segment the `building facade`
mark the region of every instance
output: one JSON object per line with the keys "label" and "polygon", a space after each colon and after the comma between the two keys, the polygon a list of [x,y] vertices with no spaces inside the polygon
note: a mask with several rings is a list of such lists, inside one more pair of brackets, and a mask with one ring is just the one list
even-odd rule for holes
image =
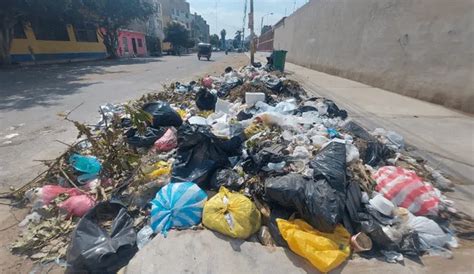
{"label": "building facade", "polygon": [[156,0],[161,4],[161,8],[163,21],[163,29],[171,22],[176,21],[183,24],[187,28],[185,29],[191,30],[192,16],[190,13],[190,4],[184,0]]}
{"label": "building facade", "polygon": [[210,37],[210,33],[209,26],[202,16],[197,14],[198,13],[195,13],[191,15],[192,20],[191,25],[191,39],[192,39],[197,43],[201,42],[208,43],[209,43]]}
{"label": "building facade", "polygon": [[164,32],[164,26],[163,19],[162,6],[159,0],[146,0],[156,7],[156,13],[147,20],[143,21],[137,20],[131,23],[126,29],[129,30],[144,33],[146,37],[146,43],[149,54],[153,54],[161,50],[161,45],[165,37]]}
{"label": "building facade", "polygon": [[120,30],[119,33],[117,54],[121,57],[133,57],[138,56],[142,57],[148,55],[147,50],[145,33],[135,31],[127,30]]}
{"label": "building facade", "polygon": [[15,26],[14,37],[11,48],[11,58],[13,63],[54,62],[67,62],[77,60],[100,59],[107,56],[105,47],[96,29],[93,25],[81,24],[72,25],[68,24],[61,25],[53,21],[42,20],[32,24],[18,24]]}

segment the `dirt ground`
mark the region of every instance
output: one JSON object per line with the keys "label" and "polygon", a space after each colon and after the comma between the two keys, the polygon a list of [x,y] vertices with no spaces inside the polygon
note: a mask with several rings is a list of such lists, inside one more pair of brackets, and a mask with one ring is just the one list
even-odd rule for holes
{"label": "dirt ground", "polygon": [[[55,263],[51,263],[43,265],[33,263],[33,261],[26,257],[11,254],[9,247],[12,242],[16,239],[20,229],[18,225],[29,212],[29,208],[20,208],[9,206],[10,200],[0,199],[0,218],[1,222],[0,229],[0,273],[16,274],[19,273],[63,273],[64,269]],[[187,77],[176,79],[170,79],[169,83],[179,81],[186,82],[208,75],[217,75],[223,73],[225,68],[229,66],[236,68],[246,65],[249,59],[243,54],[231,54],[224,58],[220,58],[211,65],[206,67],[205,71],[200,71],[199,67],[195,70],[189,73]],[[28,169],[17,169],[19,178],[28,178]],[[15,185],[20,186],[17,182],[8,182],[8,185]],[[92,78],[96,76],[92,74],[86,77]],[[57,155],[51,155],[47,159],[55,157]],[[9,190],[4,188],[1,192],[6,192]],[[108,61],[97,61],[98,66],[102,62]],[[116,101],[116,98],[110,98],[111,101]],[[127,77],[127,75],[123,75],[120,77]],[[132,85],[129,89],[133,89]],[[189,57],[194,58],[194,56]]]}

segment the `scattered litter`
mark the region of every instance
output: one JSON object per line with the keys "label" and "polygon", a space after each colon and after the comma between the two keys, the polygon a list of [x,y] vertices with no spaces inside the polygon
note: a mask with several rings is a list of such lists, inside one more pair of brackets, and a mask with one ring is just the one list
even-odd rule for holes
{"label": "scattered litter", "polygon": [[[452,207],[454,202],[446,200],[441,191],[452,191],[453,183],[422,159],[414,158],[406,151],[404,137],[393,131],[380,129],[370,132],[348,118],[348,114],[333,101],[323,98],[310,98],[298,83],[277,72],[269,71],[270,66],[260,67],[246,66],[237,70],[229,66],[221,76],[209,76],[186,84],[175,82],[158,92],[146,94],[140,98],[123,104],[106,104],[99,107],[100,121],[93,127],[64,118],[74,123],[79,133],[78,141],[56,159],[44,162],[49,168],[26,185],[13,191],[9,197],[30,202],[32,210],[20,224],[20,235],[11,248],[12,252],[23,255],[40,262],[67,260],[69,270],[104,273],[117,271],[154,237],[174,229],[209,229],[226,236],[258,242],[265,246],[282,246],[309,260],[319,271],[328,272],[348,259],[351,249],[369,257],[383,254],[388,262],[400,262],[405,257],[418,257],[426,254],[452,257],[451,249],[459,245],[456,238],[473,240],[474,219]],[[13,133],[2,138],[9,142],[19,134]],[[231,239],[219,236],[223,242]]]}

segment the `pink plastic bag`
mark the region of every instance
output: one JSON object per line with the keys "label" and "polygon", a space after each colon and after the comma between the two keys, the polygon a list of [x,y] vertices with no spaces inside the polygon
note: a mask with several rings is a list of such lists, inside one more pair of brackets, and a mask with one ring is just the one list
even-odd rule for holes
{"label": "pink plastic bag", "polygon": [[162,137],[155,142],[154,145],[153,149],[156,151],[161,152],[166,152],[171,150],[177,147],[177,138],[176,133],[174,128],[169,128]]}
{"label": "pink plastic bag", "polygon": [[433,187],[429,183],[425,183],[414,171],[404,169],[404,168],[392,166],[387,166],[379,168],[372,176],[373,178],[377,182],[376,191],[384,195],[384,197],[390,200],[396,205],[407,209],[415,215],[437,215],[440,200]]}
{"label": "pink plastic bag", "polygon": [[202,79],[202,85],[207,88],[212,88],[213,80],[213,79],[209,77],[206,77]]}
{"label": "pink plastic bag", "polygon": [[81,195],[73,196],[69,198],[63,202],[58,205],[61,209],[65,210],[68,212],[68,216],[74,216],[81,217],[86,213],[93,207],[95,206],[95,200],[88,195],[84,194]]}
{"label": "pink plastic bag", "polygon": [[66,188],[56,185],[45,185],[37,190],[37,194],[38,196],[42,201],[44,205],[48,205],[49,204],[57,197],[61,194],[65,193],[71,196],[81,195],[82,193],[81,191],[75,188]]}

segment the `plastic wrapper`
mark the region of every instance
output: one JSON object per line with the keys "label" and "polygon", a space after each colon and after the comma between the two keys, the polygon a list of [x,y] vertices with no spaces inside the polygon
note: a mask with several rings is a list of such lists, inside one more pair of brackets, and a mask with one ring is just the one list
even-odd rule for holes
{"label": "plastic wrapper", "polygon": [[69,216],[74,216],[81,217],[85,214],[92,208],[94,207],[95,203],[95,199],[89,195],[83,194],[81,195],[73,196],[62,202],[57,206],[63,210],[67,211]]}
{"label": "plastic wrapper", "polygon": [[408,226],[416,232],[420,238],[421,246],[426,252],[432,249],[439,251],[448,251],[445,247],[450,242],[451,236],[443,231],[439,225],[434,221],[425,217],[421,216],[416,216],[410,215],[408,222]]}
{"label": "plastic wrapper", "polygon": [[161,127],[170,127],[168,126],[178,127],[182,125],[182,120],[180,116],[168,103],[161,101],[156,102],[148,103],[143,106],[143,110],[151,114],[153,118],[152,128],[153,127],[157,129]]}
{"label": "plastic wrapper", "polygon": [[147,148],[153,146],[155,142],[156,141],[164,135],[165,131],[163,128],[157,129],[151,127],[147,127],[143,133],[139,133],[138,129],[132,128],[127,131],[126,134],[128,144],[129,144],[136,147],[142,147]]}
{"label": "plastic wrapper", "polygon": [[[104,202],[99,204],[91,210],[80,220],[72,234],[72,240],[67,253],[68,271],[72,272],[103,273],[114,273],[127,264],[138,250],[136,243],[136,232],[133,226],[133,220],[125,208],[120,203]],[[113,219],[110,230],[104,227],[104,223]]]}
{"label": "plastic wrapper", "polygon": [[155,142],[153,147],[155,151],[162,152],[167,152],[177,147],[177,139],[176,132],[173,128],[169,128],[164,134],[163,136],[156,141]]}
{"label": "plastic wrapper", "polygon": [[238,86],[243,84],[243,81],[237,77],[229,76],[231,77],[227,77],[226,81],[221,85],[218,91],[218,96],[221,97],[226,97],[232,89],[233,89]]}
{"label": "plastic wrapper", "polygon": [[335,229],[333,233],[325,233],[318,231],[302,220],[298,219],[290,221],[279,219],[277,221],[281,233],[287,242],[290,249],[297,254],[305,258],[321,272],[326,273],[334,269],[346,260],[350,254],[350,235],[342,225],[338,225]]}
{"label": "plastic wrapper", "polygon": [[216,171],[211,180],[211,189],[217,190],[222,186],[223,186],[231,190],[238,191],[244,186],[244,178],[240,176],[237,172],[231,169],[223,169],[218,171]]}
{"label": "plastic wrapper", "polygon": [[261,217],[260,213],[253,202],[248,198],[241,194],[237,193],[232,193],[222,186],[218,193],[207,202],[205,203],[203,211],[203,224],[208,228],[219,232],[233,238],[247,239],[251,235],[257,232],[261,225]]}
{"label": "plastic wrapper", "polygon": [[75,188],[67,188],[56,185],[44,185],[43,187],[35,189],[27,194],[30,201],[39,206],[36,207],[41,207],[41,206],[50,204],[53,200],[61,194],[66,194],[69,196],[74,196],[83,194],[79,189]]}
{"label": "plastic wrapper", "polygon": [[260,80],[264,83],[266,87],[272,90],[277,92],[281,91],[282,87],[283,86],[281,81],[279,78],[270,76],[271,75],[266,75],[260,78]]}
{"label": "plastic wrapper", "polygon": [[74,167],[74,169],[80,172],[88,174],[97,174],[100,172],[101,168],[101,164],[97,158],[93,156],[85,156],[77,154],[73,154],[69,159],[69,163]]}

